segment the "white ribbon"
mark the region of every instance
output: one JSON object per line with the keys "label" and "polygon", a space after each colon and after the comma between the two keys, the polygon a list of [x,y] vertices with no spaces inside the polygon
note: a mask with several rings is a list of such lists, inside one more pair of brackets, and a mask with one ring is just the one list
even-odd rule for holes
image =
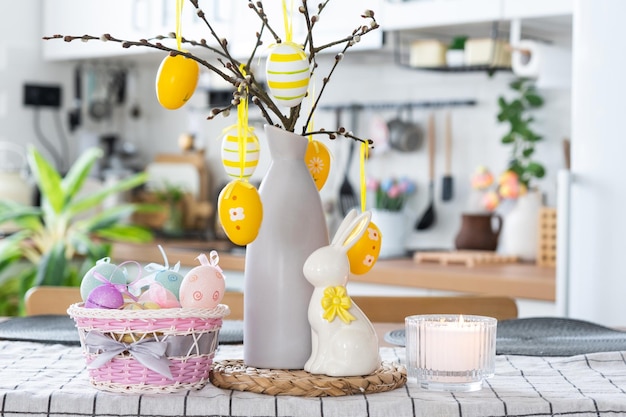
{"label": "white ribbon", "polygon": [[169,368],[170,363],[169,359],[164,355],[167,348],[167,343],[148,339],[144,339],[130,344],[119,342],[96,331],[90,331],[85,338],[85,346],[90,349],[100,351],[100,354],[87,366],[92,369],[98,368],[111,361],[114,357],[123,352],[127,351],[140,363],[147,368],[168,378],[173,379],[171,372]]}

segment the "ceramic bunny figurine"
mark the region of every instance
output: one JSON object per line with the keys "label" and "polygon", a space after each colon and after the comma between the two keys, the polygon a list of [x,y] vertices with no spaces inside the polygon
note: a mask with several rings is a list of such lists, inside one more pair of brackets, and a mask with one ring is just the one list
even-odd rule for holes
{"label": "ceramic bunny figurine", "polygon": [[303,272],[306,278],[314,287],[308,311],[308,318],[312,332],[312,354],[304,366],[305,370],[313,374],[325,374],[331,376],[354,376],[370,374],[379,368],[380,360],[377,335],[371,322],[346,293],[345,286],[347,282],[350,268],[347,252],[353,244],[357,242],[366,230],[370,222],[371,212],[367,211],[359,215],[356,210],[352,210],[346,216],[339,227],[331,244],[316,250],[308,258],[303,267]]}

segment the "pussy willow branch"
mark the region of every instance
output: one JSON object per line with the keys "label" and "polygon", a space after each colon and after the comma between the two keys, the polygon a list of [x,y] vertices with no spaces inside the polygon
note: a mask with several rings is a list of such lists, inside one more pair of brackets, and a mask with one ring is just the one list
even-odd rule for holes
{"label": "pussy willow branch", "polygon": [[[265,28],[270,31],[276,43],[283,42],[270,25],[261,1],[249,0],[248,7],[254,11],[261,21],[261,26],[256,35],[256,43],[245,65],[233,57],[230,53],[227,39],[219,37],[196,0],[189,0],[196,9],[197,16],[205,23],[212,37],[216,40],[219,47],[210,46],[204,39],[198,41],[182,38],[183,43],[203,48],[217,55],[217,60],[224,68],[219,68],[208,61],[186,51],[182,51],[164,45],[159,41],[167,37],[161,36],[150,39],[142,39],[135,41],[120,39],[108,34],[97,37],[89,35],[77,36],[54,35],[42,38],[46,40],[61,38],[67,42],[78,40],[85,41],[98,40],[116,42],[126,48],[143,46],[167,52],[172,56],[182,55],[199,63],[235,87],[231,103],[223,108],[211,110],[210,119],[221,113],[228,114],[239,102],[242,96],[241,91],[246,90],[249,98],[260,110],[267,122],[293,132],[301,111],[301,104],[290,108],[288,116],[282,113],[262,84],[258,82],[251,68],[251,64],[262,42],[261,37]],[[360,40],[360,37],[379,27],[372,11],[368,10],[360,17],[370,19],[370,26],[361,26],[353,31],[351,36],[314,48],[312,32],[319,15],[325,8],[329,0],[324,1],[318,5],[318,15],[310,16],[306,0],[302,0],[299,10],[304,16],[308,31],[305,43],[309,50],[309,61],[312,65],[311,77],[317,67],[316,56],[319,52],[336,45],[345,44],[341,53],[337,54],[330,72],[323,80],[323,84],[306,119],[302,131],[302,135],[324,134],[333,139],[339,135],[370,144],[373,142],[354,137],[350,132],[320,130],[306,133],[307,129],[331,76],[347,50]],[[279,124],[275,123],[271,114],[279,118]],[[175,34],[170,34],[169,38],[175,38]]]}

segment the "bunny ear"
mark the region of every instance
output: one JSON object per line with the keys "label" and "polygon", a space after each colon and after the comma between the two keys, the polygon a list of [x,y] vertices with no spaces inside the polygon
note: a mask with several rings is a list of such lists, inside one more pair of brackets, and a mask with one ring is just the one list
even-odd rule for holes
{"label": "bunny ear", "polygon": [[369,225],[371,220],[371,212],[366,211],[352,220],[348,227],[343,230],[341,234],[337,235],[333,241],[332,246],[339,247],[346,252],[359,240]]}
{"label": "bunny ear", "polygon": [[331,245],[342,245],[338,242],[338,238],[345,233],[349,226],[350,227],[353,221],[358,215],[358,211],[355,209],[351,209],[346,215],[339,226],[337,230],[331,243]]}

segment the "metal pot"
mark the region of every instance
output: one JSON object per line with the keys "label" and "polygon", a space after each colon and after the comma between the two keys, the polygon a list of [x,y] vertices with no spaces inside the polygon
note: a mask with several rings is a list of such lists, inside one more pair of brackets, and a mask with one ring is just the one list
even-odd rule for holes
{"label": "metal pot", "polygon": [[391,147],[397,150],[406,152],[415,151],[420,148],[423,142],[423,129],[417,124],[413,122],[404,120],[399,116],[387,122],[389,133],[389,142]]}

